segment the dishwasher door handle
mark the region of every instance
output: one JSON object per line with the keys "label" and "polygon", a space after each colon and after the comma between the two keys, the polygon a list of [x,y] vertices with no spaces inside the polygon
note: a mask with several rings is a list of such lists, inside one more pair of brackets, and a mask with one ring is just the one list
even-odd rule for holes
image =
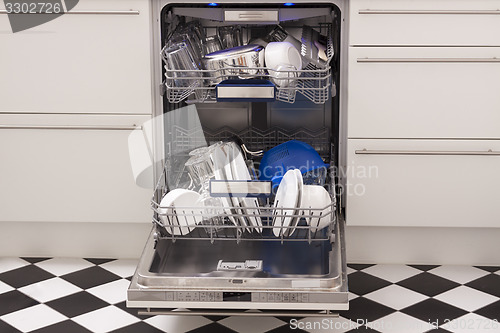
{"label": "dishwasher door handle", "polygon": [[367,58],[357,58],[357,63],[500,63],[500,58],[492,57],[494,58],[371,58],[365,57]]}
{"label": "dishwasher door handle", "polygon": [[500,151],[486,150],[488,151],[441,151],[419,150],[374,150],[362,149],[360,150],[355,150],[355,154],[360,155],[411,155],[426,156],[424,155],[433,156],[500,156]]}
{"label": "dishwasher door handle", "polygon": [[[55,15],[65,14],[80,15],[139,15],[141,11],[137,10],[70,10],[65,12],[57,13],[52,13]],[[29,15],[33,15],[42,14],[46,15],[51,13],[40,12],[26,13],[21,12],[17,13],[14,12],[10,13],[6,10],[0,10],[0,14]]]}
{"label": "dishwasher door handle", "polygon": [[142,129],[142,126],[138,126],[134,125],[130,126],[110,126],[106,125],[102,126],[94,125],[0,125],[0,129],[29,129],[52,130],[124,130],[128,131],[131,130]]}
{"label": "dishwasher door handle", "polygon": [[396,14],[411,15],[419,14],[434,15],[500,15],[500,10],[438,10],[390,10],[364,9],[358,11],[358,14],[365,15],[369,14],[384,15]]}

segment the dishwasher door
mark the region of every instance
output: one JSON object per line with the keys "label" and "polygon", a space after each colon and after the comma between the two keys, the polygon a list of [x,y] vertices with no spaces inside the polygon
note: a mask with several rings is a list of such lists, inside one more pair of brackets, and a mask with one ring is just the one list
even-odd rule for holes
{"label": "dishwasher door", "polygon": [[[328,312],[348,309],[348,296],[346,272],[344,233],[344,221],[339,218],[330,237],[331,241],[324,244],[311,245],[307,242],[289,242],[284,244],[273,242],[233,242],[217,241],[212,244],[204,240],[157,240],[156,228],[153,228],[128,291],[127,306],[137,308],[148,309],[149,313],[166,313],[173,309],[190,309],[189,314],[209,313],[207,309],[222,311],[255,309],[280,311],[287,310],[304,311],[311,310]],[[250,261],[260,261],[262,269],[220,270],[220,260],[226,263],[241,264],[242,268]],[[176,311],[171,314],[179,314],[183,312]],[[273,315],[272,311],[264,314]],[[330,247],[327,251],[323,247]]]}

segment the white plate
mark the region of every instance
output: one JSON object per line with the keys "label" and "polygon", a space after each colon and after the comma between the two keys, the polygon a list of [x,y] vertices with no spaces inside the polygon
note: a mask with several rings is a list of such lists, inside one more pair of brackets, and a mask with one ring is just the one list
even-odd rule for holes
{"label": "white plate", "polygon": [[[276,194],[274,205],[274,214],[279,215],[293,215],[297,213],[298,200],[299,192],[298,179],[294,170],[288,170],[285,174],[281,181]],[[280,228],[273,228],[273,232],[276,237],[280,237],[283,229],[282,227],[288,227],[292,221],[293,217],[285,216],[278,216],[273,218],[273,225],[280,227]],[[290,209],[282,209],[284,208],[292,208]]]}
{"label": "white plate", "polygon": [[[223,149],[223,144],[217,145],[213,148],[211,155],[212,160],[214,164],[214,174],[216,180],[228,180],[226,174],[225,169],[228,164],[228,160],[224,150]],[[228,208],[233,206],[233,203],[230,197],[220,197],[224,207],[224,210],[228,216],[229,219],[233,224],[238,225],[235,219],[232,215],[237,213],[230,208]]]}
{"label": "white plate", "polygon": [[[237,145],[233,144],[232,147],[232,151],[231,168],[234,181],[235,180],[251,180],[251,176],[247,166],[240,150]],[[244,214],[252,215],[246,218],[250,225],[254,227],[258,227],[262,226],[262,221],[259,215],[260,215],[258,200],[255,198],[242,197],[244,198],[239,198],[239,202],[243,209]],[[262,228],[250,228],[256,230],[260,233],[262,233]],[[249,208],[248,210],[244,208]]]}
{"label": "white plate", "polygon": [[[298,169],[293,169],[297,178],[298,191],[298,195],[297,202],[298,203],[297,207],[301,207],[300,206],[302,195],[304,185],[303,184],[303,179],[301,171]],[[300,219],[300,217],[293,217],[290,226],[296,226]],[[285,235],[287,236],[291,236],[294,232],[297,229],[293,228],[289,228],[288,230],[287,228]],[[300,213],[302,211],[297,210],[294,214]]]}
{"label": "white plate", "polygon": [[[314,216],[306,219],[312,230],[314,233],[317,229],[321,229],[325,227],[331,222],[332,217],[331,210],[332,212],[331,203],[332,203],[330,195],[324,187],[317,185],[304,185],[300,207],[304,214],[305,215]],[[307,208],[314,209],[318,210],[307,210]],[[322,210],[318,209],[325,208]]]}
{"label": "white plate", "polygon": [[[234,150],[239,148],[236,147],[236,143],[232,142],[228,142],[223,145],[223,149],[225,153],[226,157],[226,163],[224,167],[225,174],[227,181],[235,180],[237,179],[233,173],[231,165],[234,158]],[[228,199],[231,199],[234,207],[245,207],[242,203],[242,198],[236,197],[231,197]],[[245,217],[241,216],[242,217],[235,217],[236,220],[238,220],[240,225],[246,227],[250,225],[250,224]],[[236,209],[235,212],[237,214],[245,214],[245,211],[242,209]],[[251,228],[246,228],[248,232],[252,232]]]}
{"label": "white plate", "polygon": [[[194,191],[183,189],[174,189],[166,194],[162,199],[158,211],[161,214],[170,214],[174,212],[175,216],[160,215],[160,219],[166,227],[167,231],[173,235],[186,235],[194,229],[194,225],[201,223],[202,219],[203,209],[196,207],[200,194]],[[167,226],[175,226],[170,228]],[[186,208],[188,207],[194,207],[192,208]]]}

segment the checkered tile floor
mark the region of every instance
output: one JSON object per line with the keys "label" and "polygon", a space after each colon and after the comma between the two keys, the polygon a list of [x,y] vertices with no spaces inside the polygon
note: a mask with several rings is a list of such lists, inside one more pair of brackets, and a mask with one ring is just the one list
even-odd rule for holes
{"label": "checkered tile floor", "polygon": [[296,332],[396,332],[421,333],[430,331],[437,332],[500,332],[500,267],[389,265],[373,265],[349,264],[350,310],[341,312],[339,318],[330,320],[307,318],[242,317],[204,316],[195,317],[169,316],[138,316],[135,311],[125,307],[126,290],[137,263],[133,260],[47,258],[0,258],[0,333],[29,332],[45,333],[116,332],[124,333],[185,332],[286,332],[292,330]]}

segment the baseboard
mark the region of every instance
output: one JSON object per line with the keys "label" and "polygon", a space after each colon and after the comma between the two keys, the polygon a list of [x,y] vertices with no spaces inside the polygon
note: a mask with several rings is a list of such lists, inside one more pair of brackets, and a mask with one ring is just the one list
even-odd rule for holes
{"label": "baseboard", "polygon": [[473,265],[500,265],[500,228],[443,228],[425,227],[421,228],[411,227],[365,227],[347,226],[346,231],[347,261],[353,263],[393,263],[426,264]]}
{"label": "baseboard", "polygon": [[0,222],[0,256],[29,257],[72,257],[95,258],[139,258],[141,254],[152,226],[150,223],[59,223],[33,222],[29,223],[21,222]]}

